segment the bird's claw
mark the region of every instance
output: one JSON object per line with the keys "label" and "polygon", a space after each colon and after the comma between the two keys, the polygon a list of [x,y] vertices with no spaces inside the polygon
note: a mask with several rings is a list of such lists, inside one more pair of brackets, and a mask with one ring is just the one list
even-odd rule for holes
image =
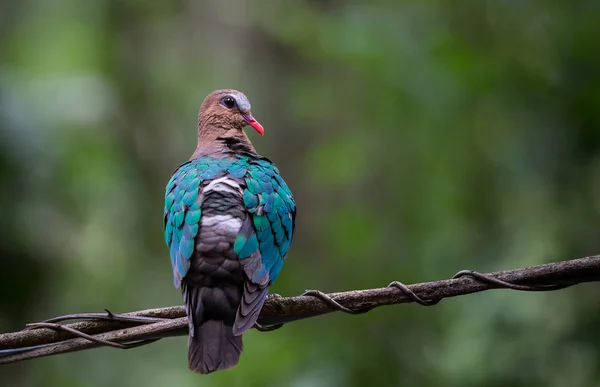
{"label": "bird's claw", "polygon": [[258,330],[260,332],[270,332],[279,329],[285,324],[282,324],[284,323],[267,326],[262,325],[258,323],[254,323],[254,328]]}

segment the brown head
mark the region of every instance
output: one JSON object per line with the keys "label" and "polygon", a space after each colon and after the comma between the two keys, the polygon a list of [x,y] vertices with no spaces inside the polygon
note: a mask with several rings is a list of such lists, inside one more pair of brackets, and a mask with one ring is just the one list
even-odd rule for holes
{"label": "brown head", "polygon": [[209,145],[219,139],[224,138],[235,138],[249,142],[247,137],[243,130],[244,126],[251,125],[259,134],[264,135],[264,130],[261,124],[254,119],[251,114],[251,106],[246,96],[240,91],[228,89],[214,91],[207,96],[200,108],[198,119],[198,147]]}

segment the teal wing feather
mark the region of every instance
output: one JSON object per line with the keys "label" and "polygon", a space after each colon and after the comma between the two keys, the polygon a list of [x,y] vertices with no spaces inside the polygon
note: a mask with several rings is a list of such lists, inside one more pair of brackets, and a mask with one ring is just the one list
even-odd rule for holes
{"label": "teal wing feather", "polygon": [[260,285],[268,285],[274,282],[282,267],[290,246],[295,228],[296,205],[292,193],[274,165],[268,159],[240,156],[233,159],[202,158],[185,163],[176,170],[167,185],[165,195],[164,220],[164,233],[165,241],[170,251],[175,286],[180,287],[182,280],[188,272],[195,245],[194,240],[198,232],[201,216],[202,193],[201,186],[207,181],[226,174],[240,181],[244,187],[243,200],[248,216],[234,242],[234,250],[243,262],[245,271],[251,282]]}
{"label": "teal wing feather", "polygon": [[245,160],[205,157],[186,162],[175,171],[166,187],[164,214],[164,235],[165,241],[170,251],[170,255],[173,271],[175,287],[180,287],[182,280],[189,270],[191,258],[195,248],[194,240],[198,233],[201,217],[202,193],[201,187],[203,183],[227,173],[228,169],[237,170],[239,165],[245,165]]}
{"label": "teal wing feather", "polygon": [[190,265],[190,259],[194,250],[194,239],[198,232],[201,213],[201,196],[199,188],[203,180],[203,176],[209,168],[209,163],[193,162],[188,162],[179,167],[172,176],[166,187],[164,213],[164,233],[165,241],[169,249],[174,278],[175,287],[180,287],[181,281],[186,275]]}
{"label": "teal wing feather", "polygon": [[243,178],[246,184],[243,194],[243,200],[249,215],[247,219],[242,226],[234,244],[234,250],[243,261],[245,271],[251,282],[260,285],[269,285],[275,281],[282,267],[290,247],[295,228],[296,204],[291,191],[280,175],[276,166],[266,159],[250,160]]}

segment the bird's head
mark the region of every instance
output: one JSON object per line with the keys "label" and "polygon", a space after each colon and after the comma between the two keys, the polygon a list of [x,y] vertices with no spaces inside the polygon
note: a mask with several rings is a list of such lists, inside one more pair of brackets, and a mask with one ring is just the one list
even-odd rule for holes
{"label": "bird's head", "polygon": [[264,135],[264,129],[261,124],[254,119],[251,113],[251,106],[247,97],[242,92],[231,89],[215,90],[207,96],[200,109],[198,118],[199,128],[199,135],[204,131],[222,131],[226,132],[231,131],[237,131],[242,132],[244,127],[249,125],[256,130],[259,134]]}

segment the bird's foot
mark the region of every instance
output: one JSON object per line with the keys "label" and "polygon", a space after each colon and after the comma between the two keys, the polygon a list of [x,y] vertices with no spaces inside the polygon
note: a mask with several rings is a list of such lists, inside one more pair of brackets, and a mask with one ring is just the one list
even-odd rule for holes
{"label": "bird's foot", "polygon": [[281,295],[276,293],[271,293],[273,294],[267,294],[266,296],[266,300],[277,298],[282,298],[282,296]]}
{"label": "bird's foot", "polygon": [[258,330],[260,332],[270,332],[279,329],[284,325],[283,323],[279,324],[272,325],[266,326],[262,325],[258,323],[254,323],[254,328]]}
{"label": "bird's foot", "polygon": [[[269,325],[269,326],[258,324],[260,323],[254,323],[254,328],[261,332],[268,332],[273,331],[279,329],[284,325],[283,323],[279,324]],[[276,293],[271,293],[273,294],[267,294],[265,298],[267,300],[279,298],[282,298],[282,296]]]}

